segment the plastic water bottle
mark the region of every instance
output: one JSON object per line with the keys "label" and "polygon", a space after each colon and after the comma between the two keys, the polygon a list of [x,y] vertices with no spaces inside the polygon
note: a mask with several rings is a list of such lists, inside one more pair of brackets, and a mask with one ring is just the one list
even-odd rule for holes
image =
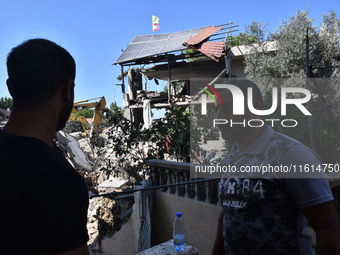
{"label": "plastic water bottle", "polygon": [[185,240],[185,232],[184,223],[181,212],[177,212],[179,213],[176,213],[176,217],[174,222],[173,231],[173,235],[174,249],[177,251],[182,251],[184,250]]}

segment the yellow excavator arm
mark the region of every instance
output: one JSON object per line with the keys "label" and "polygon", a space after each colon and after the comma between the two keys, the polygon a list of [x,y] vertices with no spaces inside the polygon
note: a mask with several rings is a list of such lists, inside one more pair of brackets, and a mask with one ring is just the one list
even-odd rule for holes
{"label": "yellow excavator arm", "polygon": [[89,124],[85,117],[80,115],[72,114],[70,114],[69,119],[70,120],[75,121],[79,121],[81,124],[83,131],[84,131],[82,135],[84,136],[89,135],[89,133],[88,128]]}
{"label": "yellow excavator arm", "polygon": [[76,116],[78,116],[73,113],[92,108],[96,108],[94,110],[94,114],[91,129],[90,134],[97,129],[98,125],[101,123],[103,116],[106,103],[105,97],[101,97],[99,98],[89,99],[77,102],[75,102],[72,109],[71,114],[69,119],[72,120],[76,120],[81,122],[85,133],[89,134],[88,133],[84,128],[86,126],[84,120],[86,121],[85,117],[81,118],[75,117]]}

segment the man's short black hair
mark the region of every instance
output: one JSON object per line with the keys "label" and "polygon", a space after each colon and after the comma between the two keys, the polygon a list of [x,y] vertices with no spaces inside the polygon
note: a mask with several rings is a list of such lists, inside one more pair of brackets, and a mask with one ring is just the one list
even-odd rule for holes
{"label": "man's short black hair", "polygon": [[261,105],[261,109],[263,106],[263,96],[260,89],[259,89],[258,85],[251,81],[246,79],[241,79],[239,80],[234,80],[232,84],[233,84],[241,89],[245,97],[245,100],[247,100],[248,94],[248,88],[252,88],[253,100],[254,101],[258,101]]}
{"label": "man's short black hair", "polygon": [[61,85],[71,79],[75,79],[76,68],[74,59],[66,50],[53,42],[45,39],[31,39],[12,49],[7,58],[7,69],[9,78],[11,85],[11,94],[13,98],[13,108],[34,107],[38,107],[44,105],[56,92]]}

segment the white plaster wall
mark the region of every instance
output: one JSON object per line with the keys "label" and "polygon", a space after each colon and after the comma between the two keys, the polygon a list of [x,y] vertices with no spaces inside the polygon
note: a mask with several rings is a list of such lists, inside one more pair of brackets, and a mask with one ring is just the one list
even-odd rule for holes
{"label": "white plaster wall", "polygon": [[152,246],[172,239],[173,223],[176,212],[182,212],[185,223],[186,233],[186,242],[191,245],[197,248],[200,254],[205,255],[211,254],[217,231],[218,218],[223,207],[220,207],[191,199],[176,196],[158,191],[155,191],[154,204],[152,219]]}

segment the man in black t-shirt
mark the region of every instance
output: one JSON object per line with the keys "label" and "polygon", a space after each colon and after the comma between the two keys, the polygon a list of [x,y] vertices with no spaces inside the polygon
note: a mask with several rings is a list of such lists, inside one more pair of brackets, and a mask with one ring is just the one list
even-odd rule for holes
{"label": "man in black t-shirt", "polygon": [[86,226],[88,202],[88,196],[86,187],[82,178],[59,152],[52,148],[53,138],[56,132],[64,127],[73,106],[74,94],[75,64],[74,59],[65,49],[50,41],[43,39],[31,39],[12,49],[7,58],[7,66],[8,74],[7,85],[13,100],[13,108],[9,121],[0,133],[0,168],[2,180],[0,187],[0,206],[1,230],[3,234],[0,243],[0,254],[46,254],[89,255],[87,246],[88,236]]}

